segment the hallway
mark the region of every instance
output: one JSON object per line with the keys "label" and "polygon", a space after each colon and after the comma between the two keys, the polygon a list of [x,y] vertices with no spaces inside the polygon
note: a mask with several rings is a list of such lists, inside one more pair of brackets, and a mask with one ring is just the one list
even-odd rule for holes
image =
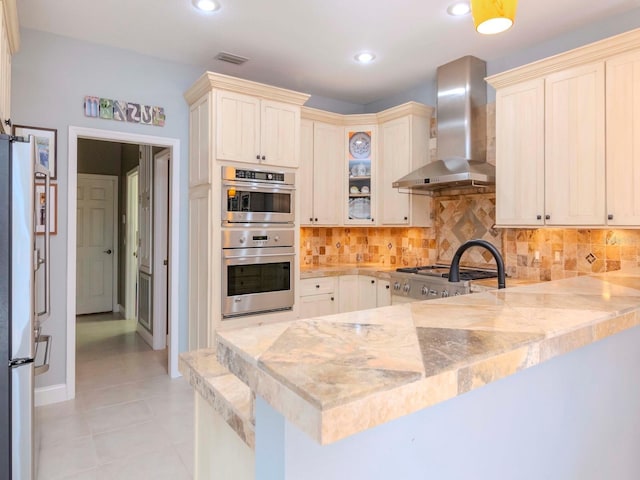
{"label": "hallway", "polygon": [[38,480],[86,480],[169,479],[176,480],[192,478],[193,462],[193,391],[183,378],[171,379],[167,374],[167,350],[152,351],[135,332],[135,321],[122,319],[118,313],[77,316],[76,385],[76,398],[70,401],[36,408],[36,415],[41,431]]}

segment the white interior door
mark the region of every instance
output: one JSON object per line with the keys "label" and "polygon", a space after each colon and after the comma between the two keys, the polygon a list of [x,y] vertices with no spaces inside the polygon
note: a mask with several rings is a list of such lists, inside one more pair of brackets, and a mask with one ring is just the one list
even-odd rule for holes
{"label": "white interior door", "polygon": [[152,147],[148,145],[140,145],[138,188],[139,197],[138,210],[138,248],[137,252],[138,266],[137,290],[138,294],[137,309],[137,331],[146,342],[153,347],[153,335],[154,331],[153,316],[153,287],[154,279],[152,274],[153,264],[153,164]]}
{"label": "white interior door", "polygon": [[114,215],[117,208],[117,177],[110,176],[79,174],[77,184],[77,263],[76,310],[77,314],[84,314],[114,311],[114,284],[115,260],[117,256],[116,227],[114,223]]}
{"label": "white interior door", "polygon": [[153,291],[152,299],[153,305],[153,349],[165,349],[166,341],[168,331],[167,326],[168,296],[168,248],[169,214],[169,172],[170,152],[167,148],[154,156],[153,179]]}
{"label": "white interior door", "polygon": [[126,292],[125,299],[126,318],[131,319],[136,318],[137,306],[137,273],[138,269],[137,254],[138,218],[138,167],[127,173],[127,190],[126,235],[125,245],[126,249],[126,279],[125,288]]}

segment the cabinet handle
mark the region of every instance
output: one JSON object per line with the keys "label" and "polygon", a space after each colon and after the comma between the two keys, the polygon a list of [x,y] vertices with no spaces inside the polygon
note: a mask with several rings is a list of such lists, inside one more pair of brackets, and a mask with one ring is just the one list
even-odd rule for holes
{"label": "cabinet handle", "polygon": [[316,288],[318,288],[319,290],[320,286],[319,283],[318,285],[317,283]]}
{"label": "cabinet handle", "polygon": [[314,219],[313,218],[309,218],[309,221],[312,222],[313,222]]}
{"label": "cabinet handle", "polygon": [[258,155],[260,154],[256,155],[256,159],[259,160],[260,160],[260,155]]}
{"label": "cabinet handle", "polygon": [[608,214],[607,218],[609,219],[607,220],[612,220],[614,219],[614,215],[612,214]]}
{"label": "cabinet handle", "polygon": [[537,215],[536,219],[539,220],[543,219],[542,218],[542,215]]}
{"label": "cabinet handle", "polygon": [[6,126],[7,126],[11,127],[12,125],[11,119],[6,119],[4,122]]}
{"label": "cabinet handle", "polygon": [[374,218],[371,218],[371,222],[374,222]]}
{"label": "cabinet handle", "polygon": [[546,214],[548,215],[545,215],[545,219],[548,220],[550,220],[551,217],[550,214]]}
{"label": "cabinet handle", "polygon": [[375,280],[371,280],[371,284],[375,284]]}
{"label": "cabinet handle", "polygon": [[315,218],[314,221],[317,222],[318,222],[318,218]]}
{"label": "cabinet handle", "polygon": [[332,297],[334,296],[330,297],[331,301],[334,301],[334,297]]}
{"label": "cabinet handle", "polygon": [[385,285],[385,287],[388,291],[390,289],[390,285],[386,284],[388,285]]}
{"label": "cabinet handle", "polygon": [[408,221],[408,217],[405,216],[404,219],[404,221]]}
{"label": "cabinet handle", "polygon": [[262,155],[261,160],[264,160],[262,161],[266,160],[266,156]]}

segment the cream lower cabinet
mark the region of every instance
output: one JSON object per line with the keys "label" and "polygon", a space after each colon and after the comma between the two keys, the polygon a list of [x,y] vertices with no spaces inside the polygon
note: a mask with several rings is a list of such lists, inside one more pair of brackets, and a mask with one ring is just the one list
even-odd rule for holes
{"label": "cream lower cabinet", "polygon": [[392,187],[392,183],[412,171],[428,163],[429,159],[429,133],[432,108],[411,102],[378,114],[382,122],[379,128],[380,144],[380,162],[378,188],[379,219],[378,224],[391,225],[431,226],[431,197],[414,193],[402,192]]}
{"label": "cream lower cabinet", "polygon": [[222,90],[216,94],[216,156],[217,160],[252,163],[286,167],[297,167],[299,162],[300,136],[300,106],[263,99],[231,91]]}
{"label": "cream lower cabinet", "polygon": [[305,225],[340,225],[342,221],[343,143],[343,127],[322,122],[307,120],[301,120],[301,162],[299,172],[298,195],[300,199],[300,224]]}
{"label": "cream lower cabinet", "polygon": [[607,225],[624,226],[640,226],[640,134],[640,63],[640,51],[634,51],[610,58],[606,63],[606,146],[607,194]]}
{"label": "cream lower cabinet", "polygon": [[358,279],[357,310],[363,310],[377,307],[377,283],[378,279],[375,277],[363,275],[358,275]]}
{"label": "cream lower cabinet", "polygon": [[328,315],[338,313],[338,302],[336,297],[337,285],[337,277],[320,277],[316,278],[302,279],[300,282],[300,295],[299,318],[307,318]]}
{"label": "cream lower cabinet", "polygon": [[391,305],[391,292],[390,281],[382,279],[377,279],[376,304],[377,307],[381,307]]}

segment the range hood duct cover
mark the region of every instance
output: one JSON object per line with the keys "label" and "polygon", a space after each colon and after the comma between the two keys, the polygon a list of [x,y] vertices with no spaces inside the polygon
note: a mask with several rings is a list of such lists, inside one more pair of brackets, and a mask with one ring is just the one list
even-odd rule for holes
{"label": "range hood duct cover", "polygon": [[420,168],[393,183],[393,188],[405,188],[425,190],[435,190],[449,187],[484,186],[495,184],[495,166],[486,163],[486,87],[486,62],[472,56],[466,56],[437,68],[437,156],[438,160]]}

